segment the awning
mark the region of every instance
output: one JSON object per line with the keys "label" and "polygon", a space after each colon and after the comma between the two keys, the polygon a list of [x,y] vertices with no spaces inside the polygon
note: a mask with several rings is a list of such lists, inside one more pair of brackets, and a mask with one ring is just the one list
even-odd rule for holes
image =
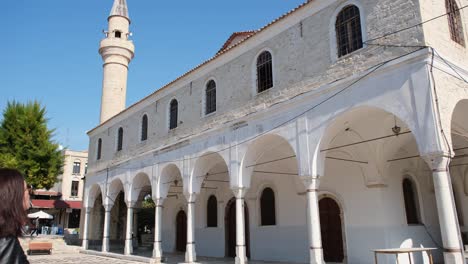
{"label": "awning", "polygon": [[53,200],[44,200],[35,199],[31,200],[34,209],[35,208],[50,208],[63,209],[68,208],[77,209],[81,209],[82,205],[82,201],[73,201]]}
{"label": "awning", "polygon": [[53,216],[42,211],[39,211],[39,212],[28,214],[28,218],[32,218],[36,219],[34,218],[47,219],[53,219]]}
{"label": "awning", "polygon": [[61,196],[62,194],[61,192],[49,191],[37,190],[33,190],[32,194],[36,195],[47,196]]}

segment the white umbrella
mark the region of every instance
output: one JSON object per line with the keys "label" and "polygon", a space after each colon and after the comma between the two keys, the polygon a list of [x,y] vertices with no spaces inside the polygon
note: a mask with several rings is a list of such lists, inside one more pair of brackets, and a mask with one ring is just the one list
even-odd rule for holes
{"label": "white umbrella", "polygon": [[39,211],[35,213],[28,214],[28,218],[32,218],[49,219],[53,219],[53,216],[43,211]]}

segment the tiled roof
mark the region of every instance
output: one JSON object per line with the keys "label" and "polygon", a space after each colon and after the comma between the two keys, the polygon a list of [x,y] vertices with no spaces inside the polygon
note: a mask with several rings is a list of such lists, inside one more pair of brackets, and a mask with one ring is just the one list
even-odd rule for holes
{"label": "tiled roof", "polygon": [[159,89],[131,105],[119,113],[87,132],[87,133],[91,133],[91,132],[109,122],[121,114],[127,111],[141,102],[150,97],[156,94],[169,87],[181,79],[217,58],[228,52],[233,49],[243,44],[244,42],[270,27],[289,16],[302,8],[314,0],[306,0],[305,2],[293,9],[274,20],[269,23],[261,28],[252,32],[252,34],[248,36],[241,41],[219,52],[214,56],[201,63],[193,68],[172,81],[168,83]]}
{"label": "tiled roof", "polygon": [[33,193],[35,195],[52,196],[61,196],[62,194],[63,193],[52,191],[48,191],[38,190],[34,190]]}
{"label": "tiled roof", "polygon": [[[256,31],[243,31],[239,32],[234,32],[228,39],[224,44],[221,49],[217,52],[217,54],[220,53],[229,47],[234,45],[242,41],[246,38],[251,36],[251,35],[255,34]],[[236,43],[232,43],[234,40],[235,39],[239,37],[241,37],[241,39]]]}

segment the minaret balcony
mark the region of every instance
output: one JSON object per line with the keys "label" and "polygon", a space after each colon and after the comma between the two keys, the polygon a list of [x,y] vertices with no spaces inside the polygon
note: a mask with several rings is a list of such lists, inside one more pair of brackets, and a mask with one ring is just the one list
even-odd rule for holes
{"label": "minaret balcony", "polygon": [[131,40],[127,40],[118,38],[106,38],[100,41],[99,53],[103,53],[105,49],[113,49],[111,50],[123,49],[127,50],[127,52],[131,53],[130,59],[134,57],[133,56],[135,48],[133,43]]}

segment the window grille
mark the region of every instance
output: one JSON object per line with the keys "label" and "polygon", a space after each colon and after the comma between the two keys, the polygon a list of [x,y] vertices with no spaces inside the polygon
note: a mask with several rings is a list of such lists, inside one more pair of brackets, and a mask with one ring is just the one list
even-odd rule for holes
{"label": "window grille", "polygon": [[450,33],[451,39],[455,42],[463,46],[464,46],[463,26],[462,23],[459,9],[457,5],[455,0],[446,0],[445,3],[446,6],[446,10],[448,14],[447,16]]}
{"label": "window grille", "polygon": [[97,160],[100,160],[101,159],[102,145],[102,139],[100,138],[98,139],[97,150]]}
{"label": "window grille", "polygon": [[206,106],[205,113],[206,115],[212,113],[216,111],[216,85],[215,81],[211,80],[210,80],[207,85],[206,90],[206,95],[205,102]]}
{"label": "window grille", "polygon": [[145,115],[142,117],[141,130],[141,141],[143,141],[147,140],[148,136],[148,119],[147,115]]}
{"label": "window grille", "polygon": [[71,173],[76,174],[80,174],[80,172],[81,162],[79,161],[75,161],[73,164],[73,172]]}
{"label": "window grille", "polygon": [[171,101],[170,106],[170,121],[169,128],[172,129],[176,128],[178,124],[178,103],[175,99]]}
{"label": "window grille", "polygon": [[72,181],[71,192],[71,197],[77,197],[78,195],[79,185],[79,181]]}
{"label": "window grille", "polygon": [[262,193],[260,200],[261,214],[261,225],[263,226],[276,225],[276,221],[275,202],[275,196],[273,190],[270,188],[265,188]]}
{"label": "window grille", "polygon": [[217,221],[217,200],[215,196],[213,195],[211,195],[208,200],[207,207],[207,227],[216,227],[218,226]]}
{"label": "window grille", "polygon": [[123,129],[121,126],[118,130],[117,148],[117,151],[121,151],[123,147]]}
{"label": "window grille", "polygon": [[258,93],[262,92],[269,89],[269,88],[273,87],[273,83],[272,62],[272,56],[270,52],[266,51],[264,51],[258,56],[257,61],[257,89]]}
{"label": "window grille", "polygon": [[339,57],[343,56],[359,49],[363,47],[361,27],[360,14],[358,7],[351,5],[342,9],[340,13],[338,14],[335,26],[337,42],[338,56]]}

